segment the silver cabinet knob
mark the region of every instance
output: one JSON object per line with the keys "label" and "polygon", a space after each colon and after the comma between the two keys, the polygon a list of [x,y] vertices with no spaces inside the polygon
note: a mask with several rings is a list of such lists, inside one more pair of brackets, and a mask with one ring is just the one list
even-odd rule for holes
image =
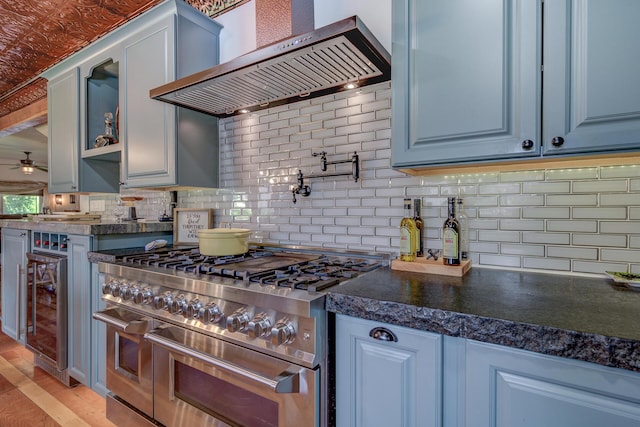
{"label": "silver cabinet knob", "polygon": [[279,321],[274,326],[271,331],[271,341],[274,346],[278,346],[284,344],[292,342],[295,339],[296,333],[294,326],[290,322],[284,321]]}
{"label": "silver cabinet knob", "polygon": [[268,317],[267,313],[261,313],[254,317],[248,324],[248,334],[251,338],[255,338],[268,336],[271,332],[271,322]]}

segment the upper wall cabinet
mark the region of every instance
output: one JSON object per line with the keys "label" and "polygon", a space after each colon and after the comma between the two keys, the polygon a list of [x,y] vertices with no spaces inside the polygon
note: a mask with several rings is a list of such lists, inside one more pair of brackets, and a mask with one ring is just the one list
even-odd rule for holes
{"label": "upper wall cabinet", "polygon": [[640,3],[616,0],[602,4],[587,0],[546,0],[543,9],[541,0],[491,1],[477,5],[473,2],[426,0],[393,0],[393,127],[392,162],[394,167],[405,168],[451,164],[477,163],[519,159],[538,159],[542,156],[640,149],[640,89],[634,78],[640,74],[640,60],[631,54],[640,31],[632,18],[640,15]]}
{"label": "upper wall cabinet", "polygon": [[640,85],[637,80],[640,75],[640,56],[638,52],[640,37],[640,2],[623,0],[598,1],[594,0],[587,1],[547,0],[544,4],[544,81],[543,104],[543,145],[544,155],[552,155],[632,149],[640,151]]}
{"label": "upper wall cabinet", "polygon": [[217,64],[219,60],[219,25],[182,1],[167,0],[43,73],[49,81],[49,122],[50,192],[119,192],[120,188],[184,186],[213,187],[218,186],[218,120],[212,116],[181,110],[167,104],[149,99],[149,89],[183,76]]}
{"label": "upper wall cabinet", "polygon": [[218,37],[220,27],[210,19],[198,14],[191,7],[186,6],[194,12],[187,14],[187,8],[182,15],[164,16],[150,23],[123,42],[125,80],[121,97],[122,113],[126,118],[121,131],[121,137],[126,141],[126,149],[123,155],[124,187],[156,187],[173,186],[218,187],[218,119],[212,116],[177,107],[149,98],[150,89],[215,65],[219,62]]}

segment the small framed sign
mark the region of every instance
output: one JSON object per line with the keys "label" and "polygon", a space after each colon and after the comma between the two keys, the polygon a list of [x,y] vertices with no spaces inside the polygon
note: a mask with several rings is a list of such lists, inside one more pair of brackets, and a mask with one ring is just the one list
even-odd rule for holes
{"label": "small framed sign", "polygon": [[174,211],[174,218],[173,231],[174,235],[173,242],[174,245],[191,245],[198,244],[198,230],[212,228],[213,224],[213,209],[189,208],[176,208]]}

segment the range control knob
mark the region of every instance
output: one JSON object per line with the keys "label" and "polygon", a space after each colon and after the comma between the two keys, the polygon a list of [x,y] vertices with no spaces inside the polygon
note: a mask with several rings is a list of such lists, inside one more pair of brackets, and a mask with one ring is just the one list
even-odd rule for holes
{"label": "range control knob", "polygon": [[134,295],[134,293],[138,293],[138,289],[136,285],[130,286],[124,285],[120,287],[120,296],[125,300],[132,300]]}
{"label": "range control knob", "polygon": [[199,316],[200,310],[202,307],[202,305],[198,299],[195,298],[188,302],[184,304],[183,313],[182,313],[185,318],[197,319]]}
{"label": "range control knob", "polygon": [[250,320],[250,316],[245,309],[239,309],[235,311],[235,312],[228,316],[226,322],[228,332],[233,332],[242,331],[246,329]]}
{"label": "range control knob", "polygon": [[113,297],[120,297],[123,289],[128,288],[128,283],[126,282],[122,282],[114,281],[110,283],[110,292]]}
{"label": "range control knob", "polygon": [[136,290],[138,291],[133,294],[133,299],[134,303],[139,304],[151,304],[153,301],[153,292],[150,287],[146,287],[142,289],[138,289]]}
{"label": "range control knob", "polygon": [[153,304],[154,308],[160,310],[160,309],[164,309],[168,310],[172,302],[173,298],[172,293],[168,291],[163,294],[155,296],[153,300]]}
{"label": "range control knob", "polygon": [[222,312],[218,305],[210,301],[205,307],[200,308],[199,313],[199,319],[204,323],[216,323],[220,321],[222,317]]}
{"label": "range control knob", "polygon": [[102,286],[102,294],[107,295],[112,293],[112,286],[116,286],[120,283],[116,280],[112,280],[107,283],[104,283]]}
{"label": "range control knob", "polygon": [[252,338],[267,337],[271,332],[271,322],[266,313],[261,313],[254,317],[248,324],[248,335]]}
{"label": "range control knob", "polygon": [[289,322],[285,320],[277,322],[271,331],[271,341],[274,346],[278,346],[284,344],[292,342],[295,338],[296,333],[294,326]]}
{"label": "range control knob", "polygon": [[184,295],[182,293],[175,298],[174,298],[169,307],[169,312],[173,314],[182,314],[185,309],[186,300]]}

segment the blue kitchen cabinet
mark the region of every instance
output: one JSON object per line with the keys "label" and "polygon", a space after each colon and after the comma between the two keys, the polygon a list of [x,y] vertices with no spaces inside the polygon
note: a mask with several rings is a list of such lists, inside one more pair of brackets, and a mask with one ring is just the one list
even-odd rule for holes
{"label": "blue kitchen cabinet", "polygon": [[542,46],[540,33],[541,1],[531,0],[470,2],[458,0],[394,0],[392,23],[393,58],[392,79],[392,162],[394,167],[405,167],[535,157],[540,154],[540,131],[541,75],[539,66]]}
{"label": "blue kitchen cabinet", "polygon": [[[442,341],[441,335],[340,315],[336,315],[336,427],[366,427],[387,426],[408,427],[412,426],[431,427],[440,426],[442,421],[441,400],[441,363]],[[387,334],[393,334],[397,341],[385,341]],[[380,337],[375,339],[371,335]]]}
{"label": "blue kitchen cabinet", "polygon": [[605,2],[594,0],[546,0],[530,0],[473,2],[426,0],[393,0],[392,163],[395,168],[544,159],[567,155],[602,154],[640,149],[640,87],[636,81],[640,71],[640,59],[635,55],[640,29],[636,24],[640,11],[640,3],[622,0]]}
{"label": "blue kitchen cabinet", "polygon": [[90,296],[91,284],[90,264],[87,259],[87,254],[92,249],[93,236],[85,235],[67,235],[68,304],[68,374],[78,381],[86,385],[90,385],[91,348],[88,344],[91,331],[91,314]]}
{"label": "blue kitchen cabinet", "polygon": [[[50,192],[94,192],[117,193],[122,188],[183,186],[217,187],[218,183],[218,119],[212,116],[180,109],[148,97],[150,89],[217,64],[219,60],[219,39],[220,25],[181,0],[166,0],[47,70],[41,75],[48,80],[49,123]],[[102,146],[96,144],[96,137],[104,133],[104,115],[107,111],[113,114],[112,125],[118,143]]]}
{"label": "blue kitchen cabinet", "polygon": [[30,248],[30,235],[28,230],[3,228],[1,240],[2,247],[1,256],[2,265],[1,278],[2,332],[11,338],[24,344],[26,339],[27,309],[27,281],[27,261],[26,254]]}
{"label": "blue kitchen cabinet", "polygon": [[[49,169],[48,176],[49,180],[48,189],[49,193],[65,193],[79,191],[78,177],[79,157],[79,70],[76,66],[49,81],[47,90],[48,112],[48,157]],[[53,165],[61,165],[57,168]]]}
{"label": "blue kitchen cabinet", "polygon": [[612,426],[621,427],[637,427],[640,423],[640,373],[602,366],[596,364],[550,356],[470,340],[466,340],[465,407],[465,420],[456,425],[470,427],[565,427],[569,426],[592,427]]}
{"label": "blue kitchen cabinet", "polygon": [[122,42],[124,61],[124,85],[121,94],[121,113],[126,118],[121,129],[121,136],[126,142],[126,149],[123,154],[123,187],[160,187],[173,186],[218,187],[218,119],[212,116],[178,107],[149,98],[149,90],[218,64],[219,60],[219,25],[184,2],[170,2],[171,8],[155,9],[147,13],[136,32]]}
{"label": "blue kitchen cabinet", "polygon": [[587,1],[547,0],[544,4],[544,80],[542,128],[543,132],[543,155],[549,156],[622,150],[640,149],[640,85],[637,80],[640,73],[640,57],[637,53],[640,41],[640,2],[623,0],[602,1],[592,0]]}

